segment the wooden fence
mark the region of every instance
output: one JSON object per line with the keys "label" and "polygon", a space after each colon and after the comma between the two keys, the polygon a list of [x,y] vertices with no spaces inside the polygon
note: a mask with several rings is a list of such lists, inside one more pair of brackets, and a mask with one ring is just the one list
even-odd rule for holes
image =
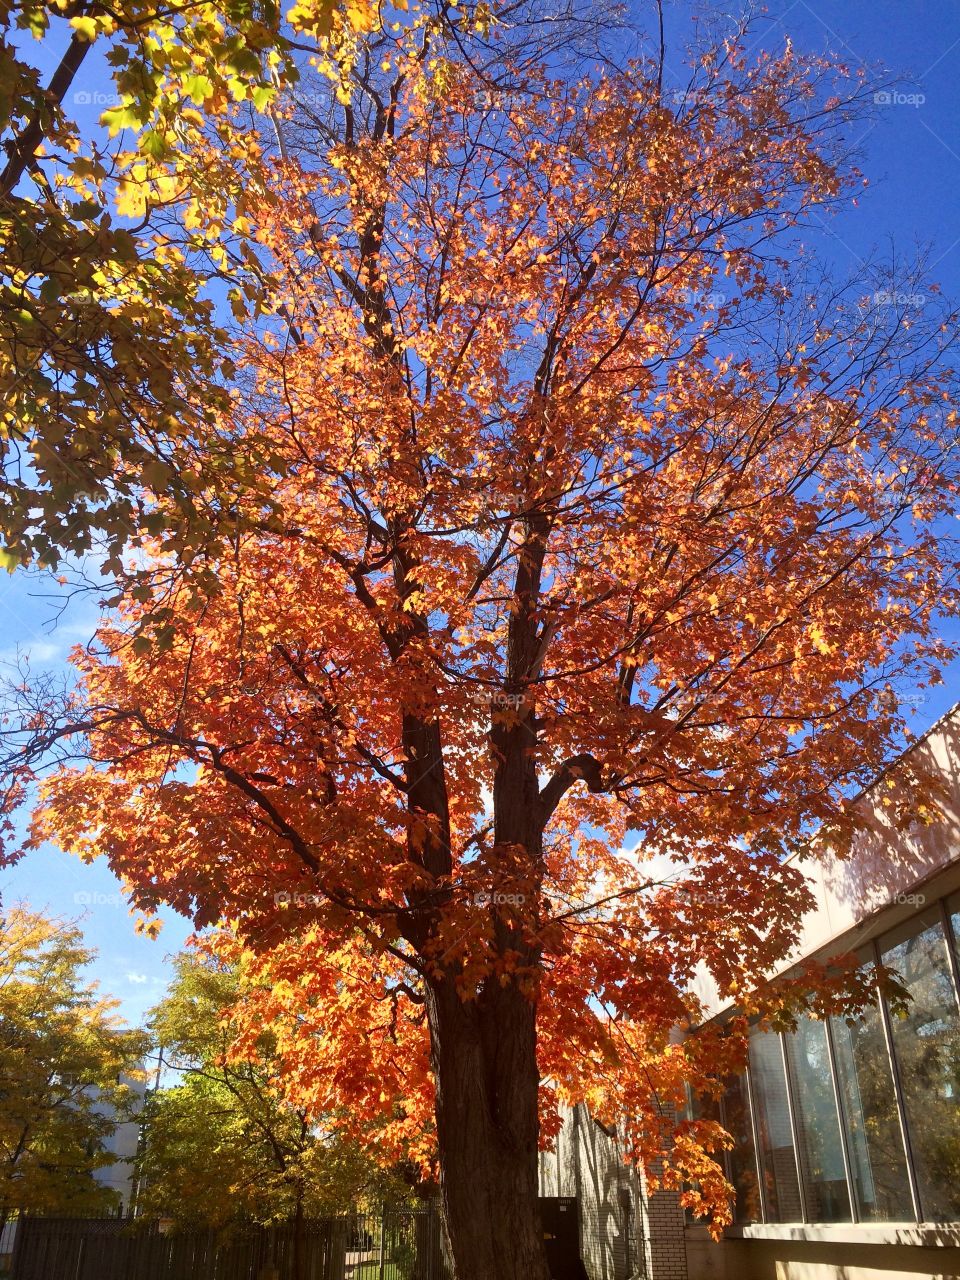
{"label": "wooden fence", "polygon": [[303,1222],[297,1231],[292,1223],[268,1227],[251,1227],[225,1235],[209,1230],[184,1231],[164,1230],[164,1224],[137,1219],[22,1218],[18,1224],[12,1264],[12,1280],[451,1280],[443,1255],[439,1214],[429,1207]]}

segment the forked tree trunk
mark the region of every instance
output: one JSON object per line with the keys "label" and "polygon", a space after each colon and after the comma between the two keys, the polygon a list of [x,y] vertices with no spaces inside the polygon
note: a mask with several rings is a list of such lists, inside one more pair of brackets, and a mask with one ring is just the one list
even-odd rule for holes
{"label": "forked tree trunk", "polygon": [[[513,980],[502,986],[495,972],[481,985],[474,999],[460,999],[453,971],[426,967],[425,992],[436,1097],[436,1118],[444,1223],[457,1280],[549,1280],[538,1201],[539,1074],[537,1061],[536,1006]],[[530,519],[525,553],[519,557],[507,657],[508,695],[517,702],[514,716],[491,718],[490,741],[497,762],[493,784],[494,848],[504,855],[496,863],[508,878],[516,866],[526,872],[524,895],[530,893],[542,871],[543,833],[548,813],[540,797],[536,760],[536,722],[533,703],[518,693],[534,671],[542,643],[535,610],[546,540],[546,518]],[[412,860],[424,866],[436,880],[452,875],[451,830],[440,723],[405,711],[403,732]],[[492,904],[493,948],[500,960],[512,953],[529,974],[538,972],[541,956],[524,928]],[[399,564],[402,592],[415,581],[409,565]],[[409,938],[415,947],[427,941],[413,930]],[[529,902],[528,923],[534,922],[535,901]],[[496,878],[489,888],[495,892],[502,887]]]}
{"label": "forked tree trunk", "polygon": [[478,1000],[463,1003],[449,980],[430,984],[427,1001],[437,1099],[436,1110],[444,1221],[457,1280],[549,1280],[538,1207],[538,1084],[534,1005],[514,986],[485,988]]}

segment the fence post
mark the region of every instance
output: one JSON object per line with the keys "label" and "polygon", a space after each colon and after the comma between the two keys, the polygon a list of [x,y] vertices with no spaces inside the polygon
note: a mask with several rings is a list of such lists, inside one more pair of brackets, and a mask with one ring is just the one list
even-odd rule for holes
{"label": "fence post", "polygon": [[384,1204],[381,1211],[380,1228],[379,1269],[379,1280],[384,1280],[386,1251],[386,1209]]}

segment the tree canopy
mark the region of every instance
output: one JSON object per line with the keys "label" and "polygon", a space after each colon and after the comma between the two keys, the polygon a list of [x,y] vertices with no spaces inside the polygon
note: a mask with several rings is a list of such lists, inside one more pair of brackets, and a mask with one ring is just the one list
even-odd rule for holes
{"label": "tree canopy", "polygon": [[[0,555],[6,567],[37,560],[47,565],[100,544],[115,557],[130,538],[170,527],[170,514],[144,508],[141,487],[166,485],[177,497],[174,534],[181,549],[216,537],[219,502],[200,502],[191,478],[200,462],[211,490],[228,505],[232,482],[249,482],[256,469],[239,468],[226,440],[216,449],[217,418],[229,377],[228,336],[214,305],[238,256],[250,255],[235,164],[247,175],[258,153],[257,132],[271,122],[299,79],[298,63],[309,61],[338,85],[355,58],[358,35],[377,31],[388,16],[415,28],[439,20],[429,9],[361,0],[298,0],[285,10],[271,1],[219,4],[158,0],[112,5],[78,0],[20,0],[0,6],[0,130],[5,156],[0,172],[0,392],[3,404],[0,492]],[[205,128],[214,131],[223,148],[219,163],[196,164],[197,141]],[[248,301],[259,293],[253,278],[247,280]]]}
{"label": "tree canopy", "polygon": [[[835,62],[784,49],[756,54],[742,29],[693,54],[687,87],[667,93],[658,48],[571,72],[533,42],[479,62],[450,39],[439,56],[400,31],[389,55],[352,65],[349,92],[291,111],[248,164],[246,205],[270,301],[233,342],[234,375],[214,433],[265,469],[235,493],[235,536],[206,562],[218,590],[203,594],[161,540],[118,577],[118,607],[77,661],[78,689],[24,693],[24,721],[10,727],[13,797],[53,760],[32,836],[111,861],[144,909],[166,902],[203,923],[231,919],[261,981],[248,1006],[250,1037],[270,1022],[291,1099],[361,1139],[375,1120],[384,1152],[417,1140],[432,1112],[446,1222],[459,1280],[543,1280],[546,1274],[536,1210],[536,1149],[557,1130],[557,1101],[587,1101],[597,1116],[625,1123],[628,1151],[674,1186],[694,1177],[718,1224],[729,1214],[712,1125],[675,1121],[686,1081],[704,1087],[735,1065],[739,1038],[675,1037],[699,1015],[692,980],[703,970],[748,1014],[793,997],[842,1005],[858,993],[826,971],[773,995],[767,974],[788,955],[811,897],[796,861],[814,832],[842,843],[856,822],[851,797],[902,744],[901,682],[933,680],[949,651],[936,632],[940,612],[956,612],[957,423],[945,353],[956,333],[951,314],[876,300],[882,279],[837,284],[797,242],[808,216],[852,197],[847,131],[871,101],[868,87]],[[149,500],[169,516],[178,499],[160,485]]]}

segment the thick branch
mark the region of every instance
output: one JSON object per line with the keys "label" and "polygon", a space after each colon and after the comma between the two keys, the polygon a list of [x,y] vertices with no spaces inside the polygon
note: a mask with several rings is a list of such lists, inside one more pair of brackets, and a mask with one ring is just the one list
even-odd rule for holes
{"label": "thick branch", "polygon": [[594,756],[588,753],[582,753],[566,759],[540,793],[543,821],[549,820],[567,791],[578,781],[586,781],[590,793],[601,794],[608,790],[603,780],[601,766]]}
{"label": "thick branch", "polygon": [[[8,144],[8,161],[0,178],[0,196],[6,196],[14,189],[32,160],[45,135],[44,110],[37,106],[19,137]],[[93,42],[74,35],[44,94],[48,111],[61,104]]]}

